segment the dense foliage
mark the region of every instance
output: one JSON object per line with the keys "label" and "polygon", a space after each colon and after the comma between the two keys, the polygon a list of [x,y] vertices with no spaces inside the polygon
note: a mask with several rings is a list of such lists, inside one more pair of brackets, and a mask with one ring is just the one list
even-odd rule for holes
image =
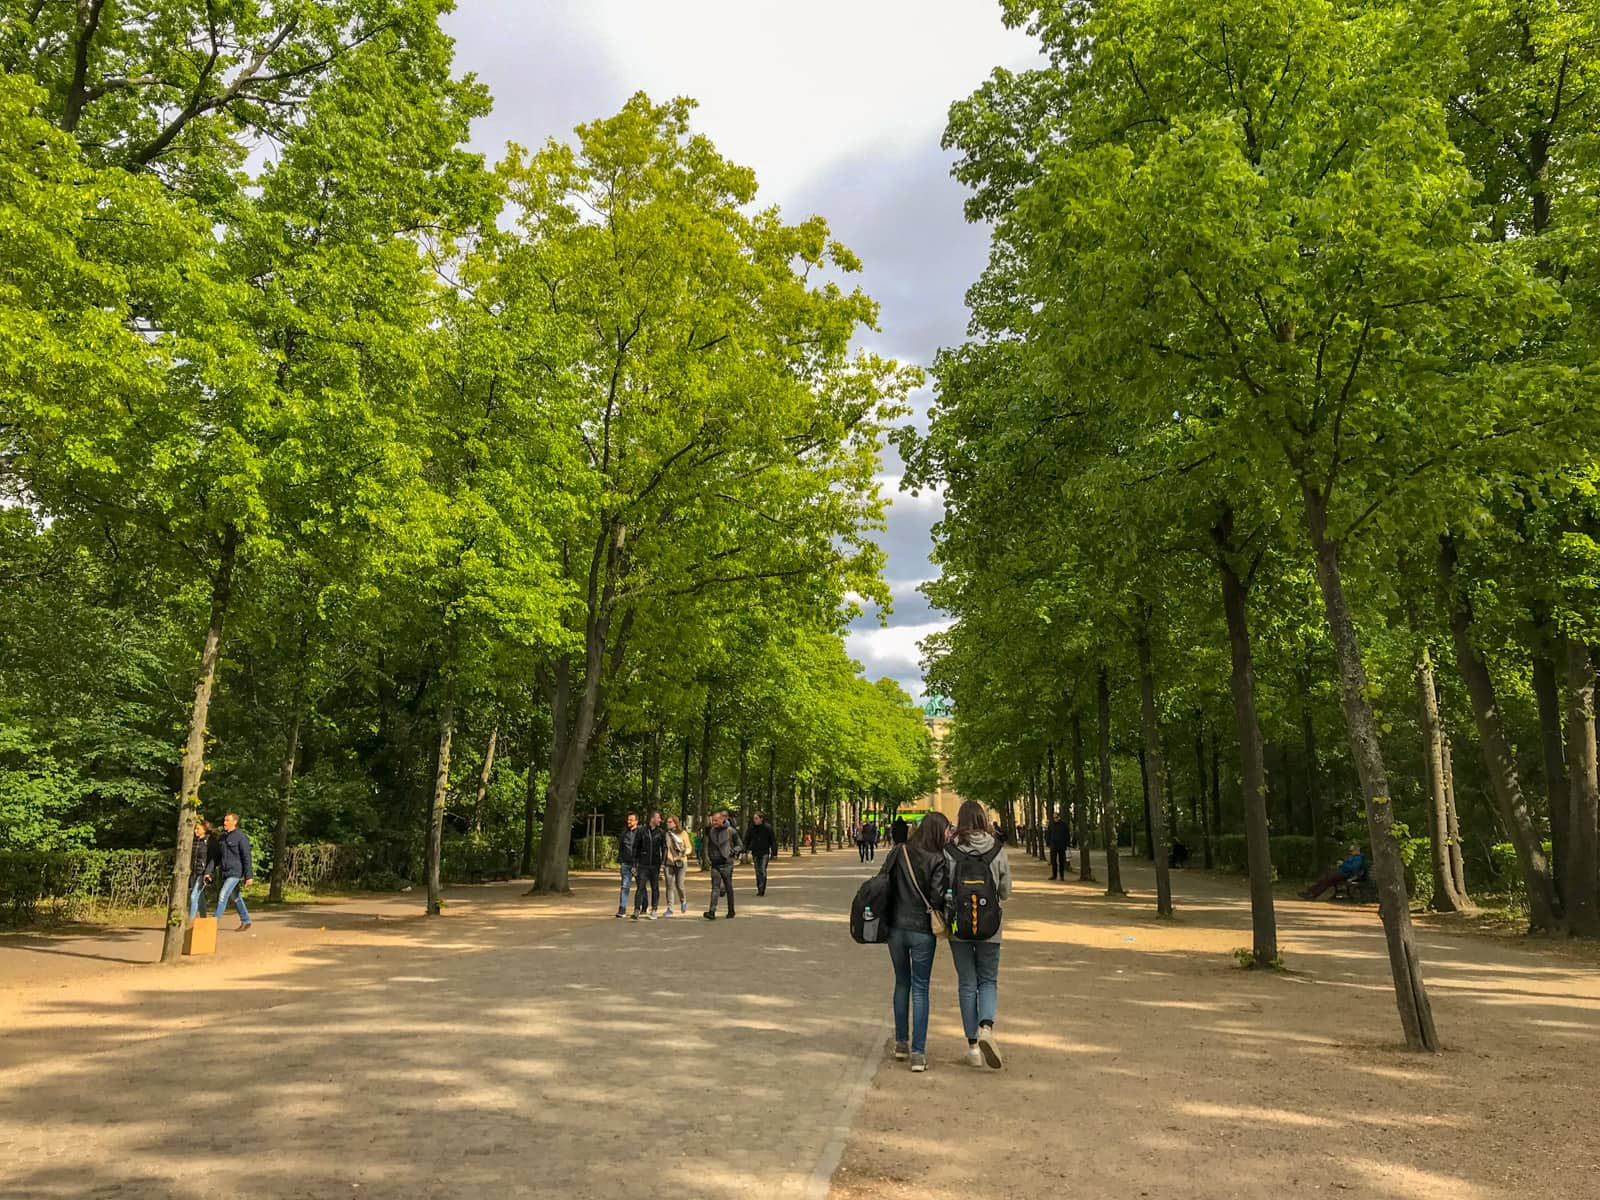
{"label": "dense foliage", "polygon": [[[1217,837],[1244,833],[1253,885],[1255,963],[1276,962],[1269,833],[1311,836],[1318,870],[1346,838],[1368,844],[1408,1043],[1437,1045],[1408,913],[1404,826],[1429,833],[1432,904],[1466,909],[1470,871],[1488,871],[1492,844],[1510,843],[1534,928],[1598,934],[1594,701],[1596,518],[1596,103],[1600,98],[1600,6],[1585,0],[1454,0],[1430,5],[1362,0],[1076,0],[1048,6],[1005,0],[1006,18],[1039,38],[1049,65],[1022,74],[1001,71],[952,109],[947,138],[972,193],[968,215],[996,225],[990,266],[970,291],[971,338],[936,363],[939,398],[929,434],[905,439],[914,479],[947,494],[931,597],[958,621],[928,647],[932,677],[957,703],[957,785],[1001,804],[1055,790],[1059,763],[1073,759],[1078,807],[1116,806],[1108,760],[1136,749],[1145,778],[1143,813],[1163,913],[1171,911],[1164,844],[1175,832],[1211,860]],[[1104,790],[1085,785],[1084,734],[1099,736]]]}
{"label": "dense foliage", "polygon": [[818,216],[794,223],[756,201],[756,180],[691,129],[692,103],[634,97],[616,114],[491,167],[464,145],[490,97],[454,71],[439,0],[366,0],[38,4],[4,0],[0,25],[0,851],[171,847],[168,955],[176,954],[195,816],[237,809],[268,862],[290,863],[296,842],[342,842],[390,876],[427,877],[429,910],[437,912],[442,861],[478,849],[515,852],[543,889],[566,887],[570,838],[596,812],[612,830],[629,804],[754,807],[786,796],[785,830],[834,828],[851,800],[907,800],[928,786],[935,768],[920,713],[896,686],[867,683],[844,653],[841,631],[863,599],[882,601],[878,451],[918,373],[852,348],[877,308],[844,281],[859,265]]}

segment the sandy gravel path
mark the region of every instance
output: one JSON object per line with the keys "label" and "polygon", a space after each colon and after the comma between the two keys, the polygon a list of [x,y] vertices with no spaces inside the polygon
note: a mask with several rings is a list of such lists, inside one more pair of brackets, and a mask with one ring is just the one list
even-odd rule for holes
{"label": "sandy gravel path", "polygon": [[1008,1066],[1000,1073],[964,1067],[953,970],[945,953],[935,965],[929,1073],[917,1077],[886,1061],[862,1109],[833,1188],[840,1200],[914,1196],[921,1200],[1061,1196],[1223,1200],[1329,1194],[1414,1200],[1592,1199],[1600,1194],[1600,1141],[1593,1114],[1594,1080],[1600,1071],[1600,976],[1592,956],[1421,927],[1419,934],[1444,1055],[1428,1058],[1403,1052],[1376,908],[1283,901],[1278,906],[1280,938],[1292,975],[1239,971],[1230,951],[1248,945],[1249,909],[1242,882],[1175,872],[1178,921],[1155,922],[1149,871],[1124,863],[1125,881],[1140,893],[1130,901],[1104,899],[1101,886],[1049,883],[1045,867],[1014,852],[1019,892],[1007,910],[998,1027]]}

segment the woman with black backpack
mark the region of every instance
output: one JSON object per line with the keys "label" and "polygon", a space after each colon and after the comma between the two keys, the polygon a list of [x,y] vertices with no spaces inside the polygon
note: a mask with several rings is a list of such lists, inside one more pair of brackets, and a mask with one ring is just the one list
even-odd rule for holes
{"label": "woman with black backpack", "polygon": [[942,921],[941,900],[947,888],[947,862],[944,852],[949,821],[935,812],[923,820],[915,837],[891,850],[878,874],[892,877],[893,891],[888,945],[895,974],[893,1003],[895,1026],[895,1058],[900,1061],[910,1060],[910,1069],[915,1073],[927,1070],[926,1048],[931,970],[937,943],[934,921]]}
{"label": "woman with black backpack", "polygon": [[963,1024],[968,1043],[967,1060],[970,1066],[1000,1068],[1004,1064],[993,1033],[997,1009],[997,987],[1001,937],[1000,929],[1002,902],[1011,895],[1011,876],[1004,846],[992,835],[987,814],[981,803],[968,800],[959,809],[954,838],[946,852],[948,875],[946,911],[950,924],[951,952],[958,979],[958,993]]}

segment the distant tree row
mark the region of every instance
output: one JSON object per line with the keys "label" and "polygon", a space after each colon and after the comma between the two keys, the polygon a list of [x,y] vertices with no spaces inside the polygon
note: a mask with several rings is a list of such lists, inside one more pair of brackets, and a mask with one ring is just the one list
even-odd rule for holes
{"label": "distant tree row", "polygon": [[[1107,820],[1117,811],[1108,760],[1136,743],[1145,774],[1160,911],[1172,912],[1164,845],[1182,814],[1171,785],[1185,775],[1191,838],[1219,832],[1216,732],[1231,726],[1226,759],[1248,845],[1256,964],[1277,962],[1268,833],[1358,834],[1344,796],[1359,797],[1406,1041],[1418,1049],[1438,1046],[1411,924],[1399,839],[1405,825],[1430,837],[1433,905],[1469,908],[1466,847],[1509,842],[1534,929],[1600,935],[1594,688],[1600,625],[1600,471],[1596,443],[1600,5],[1539,0],[1447,0],[1429,5],[1358,0],[1102,0],[1042,5],[1006,0],[1006,18],[1039,38],[1050,65],[1020,74],[1001,71],[951,111],[947,140],[972,191],[968,215],[996,225],[990,265],[970,292],[971,340],[940,355],[932,431],[905,439],[912,482],[946,489],[930,597],[958,622],[929,646],[933,681],[956,700],[955,773],[962,790],[1015,796],[1039,768],[1074,761],[1074,796],[1097,793]],[[1098,788],[1083,782],[1083,743],[1096,749]]]}
{"label": "distant tree row", "polygon": [[[570,832],[580,805],[620,799],[588,785],[634,759],[658,799],[667,751],[694,757],[702,812],[715,763],[737,763],[741,799],[753,758],[767,796],[804,794],[813,822],[852,796],[914,796],[933,772],[921,717],[901,690],[860,679],[841,642],[858,597],[884,602],[877,467],[882,439],[918,374],[851,347],[877,316],[867,296],[834,283],[859,267],[817,216],[793,224],[755,203],[756,180],[690,129],[691,102],[633,98],[619,113],[532,152],[513,146],[492,169],[464,144],[490,99],[478,82],[454,74],[442,0],[4,3],[0,54],[0,849],[147,844],[177,818],[166,958],[176,956],[196,811],[235,807],[274,827],[278,860],[291,838],[384,840],[426,866],[429,911],[438,911],[444,833],[534,848],[538,888],[566,888]],[[495,772],[496,755],[521,781],[522,813]]]}

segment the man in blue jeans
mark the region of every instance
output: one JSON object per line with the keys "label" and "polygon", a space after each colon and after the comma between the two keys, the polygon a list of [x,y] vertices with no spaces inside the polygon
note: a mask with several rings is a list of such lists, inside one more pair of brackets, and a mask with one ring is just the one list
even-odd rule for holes
{"label": "man in blue jeans", "polygon": [[217,842],[216,859],[223,881],[215,916],[220,919],[231,898],[236,905],[240,919],[239,931],[250,929],[252,923],[250,915],[242,895],[242,887],[253,884],[253,875],[250,839],[238,826],[237,813],[228,812],[223,819],[224,832]]}
{"label": "man in blue jeans", "polygon": [[637,813],[629,812],[626,817],[626,827],[619,837],[618,848],[621,887],[616,918],[621,919],[627,914],[630,893],[635,877],[640,838]]}

